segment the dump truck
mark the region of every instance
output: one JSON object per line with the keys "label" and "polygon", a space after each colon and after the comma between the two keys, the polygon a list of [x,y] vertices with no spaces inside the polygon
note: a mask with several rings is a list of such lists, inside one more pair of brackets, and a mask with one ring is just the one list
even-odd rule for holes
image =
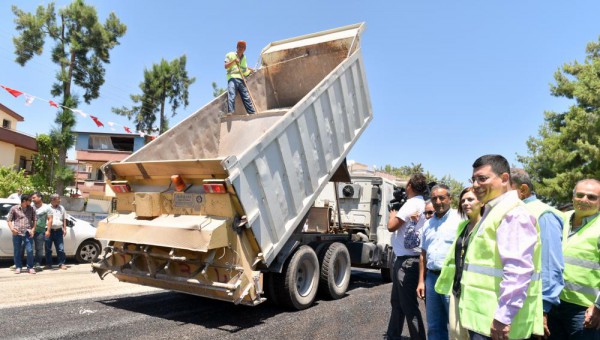
{"label": "dump truck", "polygon": [[239,99],[234,114],[227,114],[226,94],[221,95],[122,161],[106,164],[103,169],[107,183],[115,192],[117,213],[98,223],[96,238],[109,242],[93,269],[102,277],[111,273],[121,281],[162,288],[245,305],[257,305],[268,299],[296,309],[308,308],[313,302],[318,290],[326,296],[337,298],[344,296],[350,279],[350,257],[347,244],[356,240],[351,229],[344,228],[342,223],[331,225],[330,207],[315,206],[316,198],[330,182],[351,182],[345,158],[372,119],[372,109],[360,47],[360,37],[366,25],[362,23],[270,43],[260,53],[260,68],[245,80],[257,110],[256,114],[246,115]]}
{"label": "dump truck", "polygon": [[387,228],[390,212],[389,202],[394,200],[394,192],[406,183],[390,178],[369,170],[358,169],[350,172],[351,178],[350,182],[344,183],[329,183],[316,199],[313,207],[328,207],[330,219],[329,226],[335,230],[342,229],[352,237],[344,243],[350,254],[351,267],[356,267],[380,270],[384,282],[391,282],[394,255],[391,243],[391,234]]}

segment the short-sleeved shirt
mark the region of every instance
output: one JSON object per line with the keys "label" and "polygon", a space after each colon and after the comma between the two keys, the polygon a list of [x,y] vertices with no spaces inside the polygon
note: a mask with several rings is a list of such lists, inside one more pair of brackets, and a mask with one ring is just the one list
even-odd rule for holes
{"label": "short-sleeved shirt", "polygon": [[420,248],[405,249],[404,243],[405,233],[408,225],[415,222],[411,222],[411,216],[418,212],[420,216],[419,221],[415,223],[415,231],[421,232],[425,221],[423,213],[425,206],[424,200],[422,196],[416,196],[407,200],[406,202],[398,212],[396,217],[404,221],[400,228],[393,232],[391,236],[391,243],[396,256],[414,256],[420,254]]}
{"label": "short-sleeved shirt", "polygon": [[65,211],[63,206],[61,205],[54,207],[51,204],[50,206],[52,210],[52,215],[53,217],[51,229],[55,230],[60,229],[62,229],[64,224],[64,219],[66,216],[66,211]]}
{"label": "short-sleeved shirt", "polygon": [[34,205],[36,204],[32,204],[32,206],[35,210],[35,211],[37,218],[37,222],[35,230],[35,232],[45,232],[46,230],[48,216],[52,216],[52,210],[50,205],[48,204],[43,204],[39,208]]}
{"label": "short-sleeved shirt", "polygon": [[17,231],[18,235],[24,236],[27,230],[27,229],[31,229],[35,221],[35,210],[29,204],[25,209],[19,204],[12,207],[11,208],[7,217],[7,220],[13,222],[14,227]]}
{"label": "short-sleeved shirt", "polygon": [[457,229],[461,219],[456,210],[454,209],[449,209],[443,217],[439,218],[435,215],[426,222],[423,228],[421,247],[427,253],[427,269],[437,271],[442,269],[446,257],[456,237]]}

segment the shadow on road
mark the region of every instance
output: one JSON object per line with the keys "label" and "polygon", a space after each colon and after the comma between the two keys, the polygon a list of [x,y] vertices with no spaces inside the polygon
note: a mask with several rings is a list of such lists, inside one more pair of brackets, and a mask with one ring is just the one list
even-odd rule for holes
{"label": "shadow on road", "polygon": [[[110,307],[161,318],[184,324],[193,324],[205,327],[233,333],[262,324],[272,317],[282,314],[310,313],[310,309],[303,311],[293,311],[267,302],[254,307],[239,305],[182,293],[167,291],[160,293],[146,295],[103,300],[97,301]],[[348,292],[358,288],[370,288],[384,284],[379,273],[359,270],[353,270]],[[314,305],[320,304],[319,296]]]}
{"label": "shadow on road", "polygon": [[361,270],[352,270],[350,282],[347,292],[351,292],[349,291],[359,288],[369,288],[378,286],[386,284],[382,279],[381,274],[377,271],[370,271],[359,269]]}
{"label": "shadow on road", "polygon": [[184,324],[193,324],[234,333],[244,329],[254,327],[264,322],[275,315],[290,311],[264,303],[255,307],[244,306],[186,294],[166,291],[168,292],[147,295],[98,301],[110,307],[161,318]]}

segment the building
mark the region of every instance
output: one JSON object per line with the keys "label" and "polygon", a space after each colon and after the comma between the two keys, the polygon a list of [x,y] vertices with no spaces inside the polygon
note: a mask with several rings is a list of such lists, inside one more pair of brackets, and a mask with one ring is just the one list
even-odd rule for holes
{"label": "building", "polygon": [[70,160],[66,163],[75,171],[76,182],[75,187],[68,188],[73,191],[87,197],[91,193],[103,194],[105,191],[105,183],[103,174],[101,170],[101,166],[110,161],[118,162],[124,159],[128,156],[142,147],[154,137],[148,136],[142,136],[135,134],[105,133],[91,132],[80,132],[74,131],[76,138],[75,148],[76,154],[76,160]]}
{"label": "building", "polygon": [[21,132],[17,131],[17,123],[24,121],[24,118],[12,110],[0,103],[0,120],[3,122],[0,130],[0,166],[11,167],[16,170],[25,169],[26,173],[30,174],[33,170],[32,163],[32,158],[38,151],[37,143],[35,137],[30,136]]}

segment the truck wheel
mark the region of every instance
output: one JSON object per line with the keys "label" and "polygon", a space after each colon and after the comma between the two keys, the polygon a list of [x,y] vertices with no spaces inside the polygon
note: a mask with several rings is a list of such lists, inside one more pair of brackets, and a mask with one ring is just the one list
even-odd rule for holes
{"label": "truck wheel", "polygon": [[349,253],[346,246],[338,241],[330,245],[327,249],[321,265],[319,291],[328,298],[335,299],[339,299],[344,296],[349,285],[351,273],[351,262]]}
{"label": "truck wheel", "polygon": [[264,273],[264,288],[263,288],[267,302],[273,305],[279,305],[279,300],[277,290],[277,286],[275,285],[276,281],[281,275],[276,273],[270,272],[266,272],[268,273]]}
{"label": "truck wheel", "polygon": [[284,267],[283,274],[279,277],[275,276],[274,280],[279,282],[283,287],[280,291],[280,302],[289,307],[299,310],[305,309],[313,304],[318,288],[319,272],[319,266],[317,257],[313,249],[306,245],[302,245],[294,254]]}

